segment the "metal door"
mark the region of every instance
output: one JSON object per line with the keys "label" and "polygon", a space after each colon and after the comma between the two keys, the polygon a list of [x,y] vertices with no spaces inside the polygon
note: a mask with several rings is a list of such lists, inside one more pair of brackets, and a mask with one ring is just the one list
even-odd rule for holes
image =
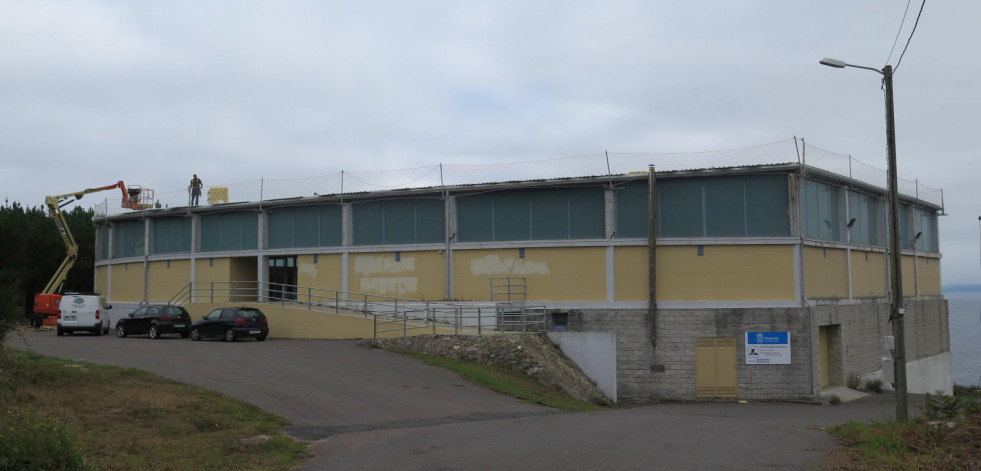
{"label": "metal door", "polygon": [[696,398],[722,398],[733,399],[737,397],[736,352],[736,339],[732,338],[696,338],[695,357],[696,381]]}
{"label": "metal door", "polygon": [[297,280],[298,280],[296,258],[295,256],[287,256],[283,257],[270,257],[268,261],[269,271],[269,287],[267,295],[269,300],[296,300]]}

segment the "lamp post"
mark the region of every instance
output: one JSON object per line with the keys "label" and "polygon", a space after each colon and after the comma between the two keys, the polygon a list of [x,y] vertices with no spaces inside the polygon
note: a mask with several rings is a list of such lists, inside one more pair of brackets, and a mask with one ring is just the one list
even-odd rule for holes
{"label": "lamp post", "polygon": [[895,344],[893,354],[896,388],[896,420],[903,421],[908,419],[904,316],[905,312],[903,304],[901,268],[901,257],[897,170],[893,91],[893,67],[887,64],[880,70],[875,68],[850,64],[834,59],[826,58],[821,60],[820,64],[836,68],[852,67],[874,71],[882,75],[885,88],[886,128],[888,155],[888,194],[890,213],[889,221],[890,237],[890,317]]}

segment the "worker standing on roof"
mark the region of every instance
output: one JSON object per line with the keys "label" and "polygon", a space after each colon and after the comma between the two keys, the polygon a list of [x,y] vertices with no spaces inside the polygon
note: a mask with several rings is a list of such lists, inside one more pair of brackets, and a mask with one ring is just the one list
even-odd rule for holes
{"label": "worker standing on roof", "polygon": [[197,174],[193,174],[193,177],[190,181],[191,201],[191,205],[196,206],[199,204],[199,199],[201,195],[201,190],[203,185],[202,180],[198,178]]}

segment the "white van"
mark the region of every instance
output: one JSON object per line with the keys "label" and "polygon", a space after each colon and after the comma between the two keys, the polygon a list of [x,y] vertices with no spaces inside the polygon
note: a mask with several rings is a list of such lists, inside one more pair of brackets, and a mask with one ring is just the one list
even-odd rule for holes
{"label": "white van", "polygon": [[112,309],[101,296],[97,295],[65,294],[62,298],[60,306],[61,313],[57,323],[57,335],[61,336],[65,333],[72,333],[79,330],[88,331],[95,335],[100,335],[109,332],[110,318],[107,310]]}

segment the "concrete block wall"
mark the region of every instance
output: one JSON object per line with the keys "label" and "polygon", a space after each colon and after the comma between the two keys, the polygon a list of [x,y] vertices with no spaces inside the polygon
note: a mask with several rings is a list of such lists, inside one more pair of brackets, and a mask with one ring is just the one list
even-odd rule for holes
{"label": "concrete block wall", "polygon": [[[617,384],[619,400],[627,402],[647,402],[662,399],[695,399],[695,339],[706,337],[736,338],[738,396],[745,399],[765,399],[813,397],[815,389],[812,364],[815,360],[807,317],[809,312],[803,308],[763,308],[759,309],[675,309],[658,311],[656,352],[650,340],[650,325],[646,310],[619,310],[615,311],[583,310],[570,313],[570,329],[575,330],[613,332],[617,337]],[[745,335],[746,331],[790,331],[792,364],[787,365],[746,365],[743,359],[745,354]]]}
{"label": "concrete block wall", "polygon": [[[809,334],[807,311],[801,308],[756,308],[743,309],[663,310],[658,313],[658,348],[654,360],[665,365],[664,381],[657,386],[665,396],[686,399],[695,399],[695,339],[706,337],[736,338],[737,363],[737,394],[740,399],[804,398],[813,396],[812,364],[815,358],[811,350],[812,338]],[[791,363],[784,365],[758,365],[745,363],[746,331],[790,332]]]}
{"label": "concrete block wall", "polygon": [[[891,327],[888,321],[890,305],[881,303],[864,303],[858,304],[814,306],[813,335],[817,336],[821,326],[838,325],[840,338],[830,338],[831,373],[829,382],[833,385],[845,385],[847,376],[851,373],[862,374],[882,369],[881,357],[890,355],[885,348],[885,337],[891,334]],[[820,367],[820,362],[815,366]]]}
{"label": "concrete block wall", "polygon": [[[813,335],[817,336],[819,326],[840,325],[840,345],[833,341],[831,347],[832,363],[840,361],[841,368],[831,379],[832,384],[843,385],[851,372],[865,377],[882,369],[881,357],[891,357],[891,352],[886,348],[885,337],[892,335],[892,327],[889,321],[890,308],[887,302],[873,303],[814,306]],[[907,300],[905,317],[906,355],[907,363],[949,353],[949,325],[947,301],[941,298]]]}
{"label": "concrete block wall", "polygon": [[653,348],[649,339],[650,324],[646,310],[574,310],[569,313],[569,330],[577,331],[614,333],[616,337],[616,378],[617,400],[623,402],[647,402],[658,399],[653,393],[654,389],[654,378],[651,372]]}

